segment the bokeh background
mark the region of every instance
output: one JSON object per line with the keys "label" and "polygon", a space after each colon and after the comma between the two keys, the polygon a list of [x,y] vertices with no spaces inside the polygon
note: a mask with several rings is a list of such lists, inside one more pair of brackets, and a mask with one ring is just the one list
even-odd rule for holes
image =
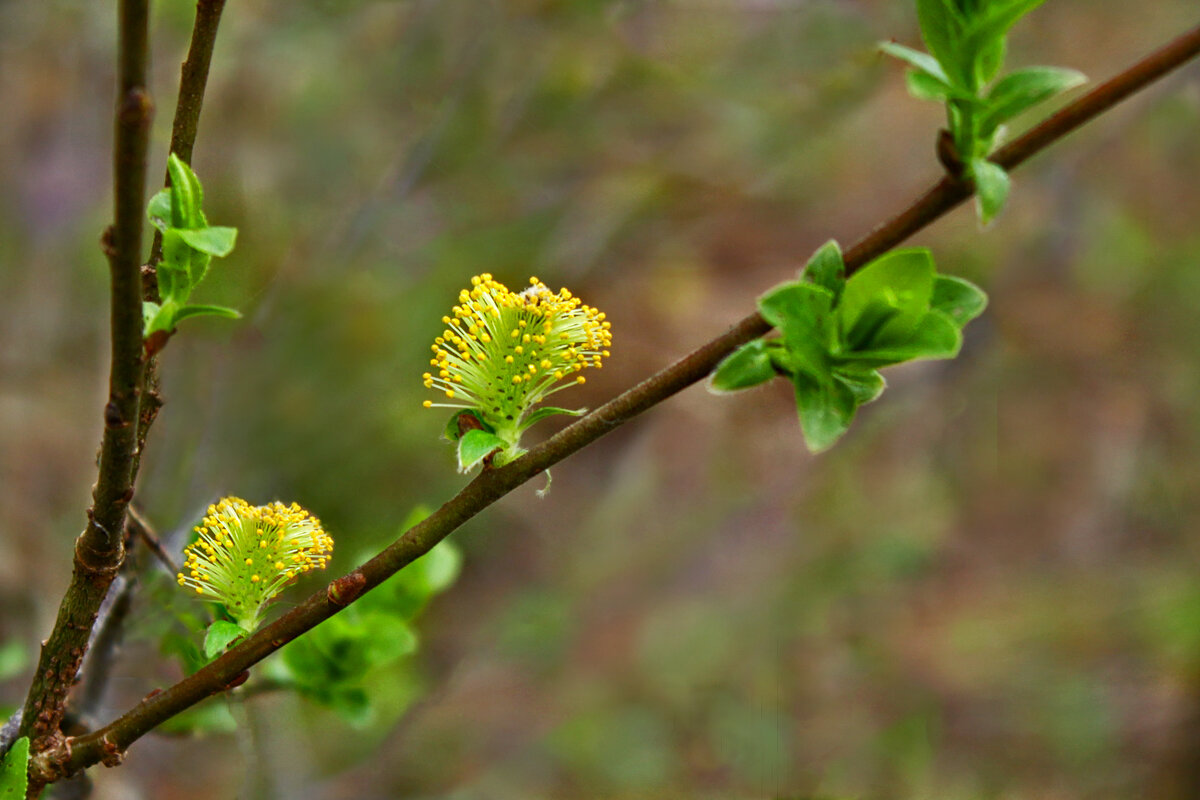
{"label": "bokeh background", "polygon": [[[456,533],[464,571],[420,619],[421,651],[402,669],[370,677],[377,715],[354,723],[285,692],[226,702],[239,732],[142,739],[119,770],[96,769],[94,798],[839,798],[1003,800],[1200,797],[1200,68],[1193,64],[1020,169],[1009,210],[984,233],[965,207],[918,236],[946,270],[979,281],[992,295],[959,360],[889,370],[890,388],[831,453],[805,453],[786,385],[720,398],[694,386],[558,466],[547,499],[525,486]],[[419,378],[440,320],[471,275],[485,271],[518,285],[532,273],[606,311],[614,326],[613,358],[564,404],[596,405],[723,330],[829,237],[851,243],[937,178],[932,146],[941,110],[905,96],[901,68],[873,50],[878,39],[918,43],[913,4],[896,0],[412,0],[230,0],[223,22],[195,157],[212,222],[241,228],[237,251],[215,265],[202,297],[244,309],[244,322],[190,321],[162,358],[164,409],[149,445],[137,500],[174,549],[205,505],[225,493],[303,502],[337,538],[336,573],[393,538],[414,506],[436,506],[463,484]],[[3,712],[22,699],[36,643],[49,632],[89,500],[106,381],[106,266],[96,242],[109,212],[114,4],[0,0],[0,669]],[[1197,20],[1195,0],[1051,0],[1016,30],[1009,63],[1069,65],[1101,80]],[[160,175],[193,7],[182,0],[155,2],[153,176]],[[153,642],[160,608],[149,592],[138,602],[104,717],[181,675]]]}

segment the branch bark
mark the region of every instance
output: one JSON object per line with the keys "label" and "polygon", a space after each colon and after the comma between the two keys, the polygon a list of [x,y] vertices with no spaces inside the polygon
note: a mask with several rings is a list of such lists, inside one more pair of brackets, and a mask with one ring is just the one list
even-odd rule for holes
{"label": "branch bark", "polygon": [[[41,650],[39,663],[24,706],[21,735],[31,735],[32,752],[40,752],[56,742],[67,696],[86,650],[93,622],[124,557],[123,534],[125,511],[132,496],[133,465],[144,367],[142,340],[142,305],[140,273],[148,137],[154,108],[147,86],[148,36],[148,0],[121,0],[119,10],[118,73],[114,151],[114,221],[101,239],[109,263],[111,280],[111,352],[109,398],[104,409],[104,428],[99,461],[99,473],[86,528],[76,541],[72,581],[62,601],[53,631]],[[44,776],[32,776],[30,796],[37,795]]]}
{"label": "branch bark", "polygon": [[[69,773],[101,761],[116,762],[130,744],[165,720],[204,699],[231,686],[245,670],[333,614],[426,552],[459,526],[510,491],[630,419],[703,378],[733,349],[771,330],[759,314],[752,314],[718,337],[577,421],[511,464],[483,472],[443,506],[372,559],[235,646],[212,663],[164,691],[154,694],[106,727],[76,739],[58,753],[42,753],[35,760]],[[1081,97],[997,153],[992,159],[1011,170],[1134,92],[1200,54],[1200,26]],[[884,223],[844,253],[848,271],[855,271],[964,202],[972,194],[972,186],[947,176],[901,213]],[[334,584],[362,587],[354,599],[334,594]]]}

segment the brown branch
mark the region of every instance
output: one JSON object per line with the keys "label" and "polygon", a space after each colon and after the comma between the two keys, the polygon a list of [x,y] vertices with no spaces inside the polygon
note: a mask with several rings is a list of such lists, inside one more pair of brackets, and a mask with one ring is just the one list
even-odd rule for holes
{"label": "brown branch", "polygon": [[[429,550],[451,532],[503,495],[621,424],[703,378],[734,348],[770,330],[756,313],[743,319],[728,331],[574,423],[511,464],[482,473],[442,507],[356,571],[334,583],[369,590]],[[333,583],[194,674],[147,699],[104,728],[73,740],[57,754],[41,754],[36,760],[45,763],[57,757],[68,773],[103,760],[116,760],[130,744],[162,722],[203,699],[227,688],[248,668],[341,609],[352,600],[335,593]],[[1110,107],[1113,103],[1200,53],[1199,27],[1108,82],[1100,85],[996,154],[997,162],[1012,168]],[[884,224],[846,252],[847,266],[853,271],[959,205],[971,194],[968,185],[944,179],[901,214]]]}
{"label": "brown branch", "polygon": [[[97,615],[124,556],[123,535],[125,516],[148,432],[161,406],[153,363],[147,369],[142,351],[142,296],[157,297],[152,267],[147,281],[141,265],[147,150],[153,106],[146,84],[148,53],[148,0],[122,0],[120,5],[119,88],[114,152],[115,220],[102,239],[112,275],[112,356],[109,403],[105,407],[105,431],[101,449],[99,474],[87,530],[77,540],[74,572],[54,629],[44,646],[25,706],[20,734],[33,736],[34,752],[53,744],[65,710],[65,701],[84,657]],[[184,61],[170,149],[190,163],[217,30],[226,0],[199,0],[188,56]],[[30,796],[36,795],[38,785],[54,775],[35,776]],[[166,555],[152,545],[152,537],[142,537],[161,560]],[[162,244],[156,235],[153,252],[160,253]]]}
{"label": "brown branch", "polygon": [[[32,736],[32,751],[42,751],[57,738],[67,696],[87,647],[93,623],[124,556],[123,531],[126,506],[132,496],[133,465],[144,363],[142,349],[142,304],[140,275],[147,150],[153,107],[146,80],[148,53],[148,0],[121,0],[119,8],[118,71],[114,150],[114,221],[101,240],[110,265],[112,343],[108,400],[103,411],[104,427],[97,480],[87,526],[76,542],[72,580],[62,602],[53,631],[41,650],[39,663],[25,703],[21,734]],[[43,776],[33,776],[30,795],[35,797]]]}

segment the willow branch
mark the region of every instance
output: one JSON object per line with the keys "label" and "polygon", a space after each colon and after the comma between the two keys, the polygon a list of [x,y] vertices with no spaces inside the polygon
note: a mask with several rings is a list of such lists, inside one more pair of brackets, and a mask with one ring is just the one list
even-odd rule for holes
{"label": "willow branch", "polygon": [[125,511],[132,494],[133,465],[144,364],[142,346],[142,302],[140,276],[147,147],[154,107],[147,86],[148,0],[121,0],[119,8],[118,76],[114,147],[114,222],[105,232],[102,243],[111,270],[111,357],[108,400],[104,408],[104,426],[99,463],[99,472],[86,528],[76,541],[72,580],[62,602],[53,631],[41,650],[39,662],[24,708],[21,734],[31,736],[33,751],[44,750],[57,736],[66,698],[87,647],[93,623],[124,556],[123,533]]}
{"label": "willow branch", "polygon": [[[181,67],[180,85],[173,122],[169,152],[174,153],[187,163],[191,163],[218,28],[226,0],[198,0],[188,53]],[[162,404],[158,389],[157,359],[152,357],[148,363],[144,384],[145,391],[142,412],[138,427],[134,473],[136,477],[147,436]],[[142,273],[142,289],[144,299],[157,302],[159,298],[155,268],[162,257],[162,233],[156,230],[151,248],[151,258]],[[169,172],[163,185],[170,186]]]}
{"label": "willow branch", "polygon": [[[102,761],[116,761],[129,745],[167,719],[207,697],[236,684],[248,668],[334,614],[426,552],[454,530],[505,494],[623,423],[705,377],[727,355],[737,347],[769,331],[771,327],[756,313],[735,324],[731,329],[577,421],[509,465],[484,471],[439,509],[361,567],[336,580],[205,667],[166,690],[156,693],[104,728],[73,740],[59,755],[68,772]],[[1200,53],[1199,27],[1081,97],[995,155],[996,162],[1012,169],[1135,91]],[[900,214],[880,226],[846,252],[847,268],[853,271],[950,211],[971,195],[970,185],[945,178]]]}
{"label": "willow branch", "polygon": [[[181,67],[181,76],[169,150],[186,163],[191,164],[216,36],[226,0],[198,0],[188,53]],[[156,230],[152,246],[150,263],[151,267],[161,261],[162,233]],[[157,289],[154,279],[154,270],[150,269],[147,274],[147,299],[157,301]],[[164,180],[164,186],[170,186],[169,171]]]}

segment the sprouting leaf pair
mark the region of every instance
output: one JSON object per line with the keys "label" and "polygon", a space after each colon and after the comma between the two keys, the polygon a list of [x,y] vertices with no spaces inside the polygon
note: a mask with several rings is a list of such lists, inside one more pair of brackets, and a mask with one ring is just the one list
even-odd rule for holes
{"label": "sprouting leaf pair", "polygon": [[150,221],[162,234],[162,258],[156,269],[157,280],[161,303],[145,301],[143,311],[145,323],[144,335],[148,340],[154,333],[169,335],[180,321],[192,316],[211,315],[229,318],[240,318],[240,312],[223,306],[190,304],[190,294],[206,275],[212,258],[227,256],[234,248],[237,232],[235,227],[209,226],[202,210],[203,192],[200,182],[189,166],[172,153],[167,161],[171,185],[157,193],[149,202],[147,214]]}
{"label": "sprouting leaf pair", "polygon": [[710,386],[721,393],[751,387],[779,375],[791,379],[805,442],[813,453],[827,449],[848,430],[858,407],[876,399],[887,385],[878,369],[911,360],[954,358],[962,346],[962,328],[986,307],[986,294],[966,280],[938,274],[928,249],[904,249],[886,254],[847,279],[840,249],[834,241],[817,250],[799,280],[783,284],[761,296],[757,304],[764,319],[779,330],[780,337],[751,341],[727,357],[715,371]]}
{"label": "sprouting leaf pair", "polygon": [[979,219],[987,225],[1005,205],[1011,182],[1004,169],[986,158],[1003,136],[1003,124],[1030,108],[1087,80],[1084,75],[1074,70],[1052,67],[1033,67],[1016,70],[996,80],[1004,64],[1007,33],[1018,20],[1041,4],[1044,0],[916,0],[922,36],[930,53],[924,53],[893,42],[881,43],[881,50],[906,62],[912,68],[907,75],[908,91],[915,97],[946,104],[948,127],[954,146],[952,169],[975,182]]}

